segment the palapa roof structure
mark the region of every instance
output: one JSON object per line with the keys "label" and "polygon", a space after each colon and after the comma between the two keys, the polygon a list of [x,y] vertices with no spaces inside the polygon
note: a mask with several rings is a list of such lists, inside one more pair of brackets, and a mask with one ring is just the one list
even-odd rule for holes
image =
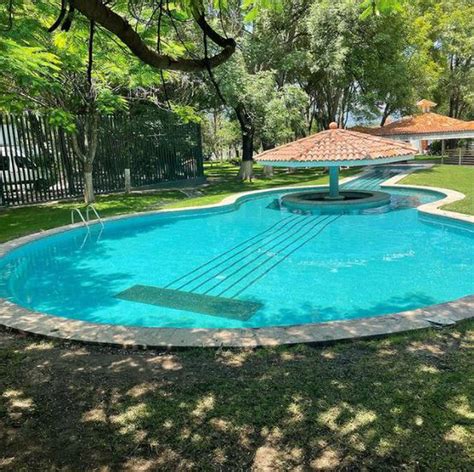
{"label": "palapa roof structure", "polygon": [[413,158],[418,151],[408,144],[350,130],[339,129],[336,123],[331,123],[329,129],[261,153],[253,159],[265,165],[289,167],[314,167],[353,166],[378,164],[401,161]]}

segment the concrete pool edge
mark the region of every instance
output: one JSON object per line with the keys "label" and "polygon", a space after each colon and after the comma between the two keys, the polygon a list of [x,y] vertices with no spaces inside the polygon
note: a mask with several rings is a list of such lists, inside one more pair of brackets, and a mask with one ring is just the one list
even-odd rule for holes
{"label": "concrete pool edge", "polygon": [[[0,325],[18,331],[59,339],[119,346],[135,347],[251,347],[301,343],[321,343],[385,335],[436,326],[449,325],[465,319],[474,317],[474,294],[453,301],[414,310],[365,318],[312,324],[272,327],[230,329],[148,328],[90,323],[36,312],[0,298]],[[444,199],[420,206],[419,211],[447,218],[474,223],[474,217],[444,210],[438,210],[440,206],[464,198],[462,193],[442,188],[397,184],[402,179],[410,173],[420,169],[421,165],[413,166],[407,165],[406,172],[397,175],[383,183],[382,187],[409,188],[434,191],[446,195]],[[290,189],[294,190],[295,186],[238,193],[230,196],[215,204],[198,207],[190,207],[120,215],[103,220],[110,221],[156,214],[175,213],[226,207],[236,204],[245,197]],[[0,257],[18,247],[38,239],[80,227],[81,223],[56,228],[22,237],[0,244]],[[370,169],[345,179],[341,183],[347,183],[370,171]],[[296,186],[299,189],[324,187],[325,185]]]}
{"label": "concrete pool edge", "polygon": [[56,339],[131,348],[216,347],[253,347],[305,343],[324,343],[382,336],[414,330],[453,325],[463,320],[474,317],[474,294],[450,302],[398,313],[382,315],[373,317],[321,323],[273,327],[230,329],[150,328],[89,323],[35,312],[19,306],[5,299],[0,299],[0,325],[16,331]]}
{"label": "concrete pool edge", "polygon": [[[446,195],[445,198],[429,203],[421,205],[417,208],[418,212],[436,216],[474,224],[474,215],[469,215],[441,209],[442,206],[464,199],[465,195],[463,193],[453,190],[444,188],[398,183],[404,178],[420,169],[410,168],[407,166],[406,172],[395,175],[380,185],[381,188],[386,188],[424,190],[431,191]],[[433,165],[425,165],[425,168],[433,167]]]}

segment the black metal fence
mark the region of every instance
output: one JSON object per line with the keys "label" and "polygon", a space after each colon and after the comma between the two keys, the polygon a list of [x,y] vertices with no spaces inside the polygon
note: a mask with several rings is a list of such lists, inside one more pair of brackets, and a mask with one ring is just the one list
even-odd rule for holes
{"label": "black metal fence", "polygon": [[[130,169],[131,187],[153,186],[162,183],[203,177],[202,151],[199,125],[194,123],[184,124],[170,112],[154,111],[135,115],[125,114],[101,117],[99,124],[98,146],[94,166],[93,178],[95,190],[97,194],[123,190],[125,186],[125,169]],[[82,196],[83,190],[82,163],[74,157],[70,134],[60,127],[50,125],[48,118],[34,114],[0,115],[0,206],[21,205]]]}

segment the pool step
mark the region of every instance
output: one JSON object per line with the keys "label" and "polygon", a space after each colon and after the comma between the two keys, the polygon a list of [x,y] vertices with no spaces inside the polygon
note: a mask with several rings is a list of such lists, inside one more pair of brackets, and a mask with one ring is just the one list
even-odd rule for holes
{"label": "pool step", "polygon": [[207,315],[244,321],[253,316],[263,305],[261,303],[193,293],[172,289],[141,285],[136,285],[116,295],[116,298],[124,300],[171,308],[199,313]]}
{"label": "pool step", "polygon": [[[234,299],[285,260],[292,254],[317,236],[331,223],[338,219],[341,215],[320,215],[315,216],[290,218],[287,223],[266,236],[236,252],[232,250],[224,252],[227,256],[223,260],[218,256],[213,259],[210,267],[208,263],[203,264],[195,270],[177,279],[181,285],[176,286],[176,280],[163,287],[179,293],[192,293],[219,298]],[[237,292],[231,296],[229,291]]]}

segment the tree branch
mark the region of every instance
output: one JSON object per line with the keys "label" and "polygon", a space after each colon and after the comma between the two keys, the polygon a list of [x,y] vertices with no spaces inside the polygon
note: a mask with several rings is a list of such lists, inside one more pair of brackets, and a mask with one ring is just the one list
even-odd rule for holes
{"label": "tree branch", "polygon": [[87,81],[90,89],[92,88],[92,79],[93,59],[93,55],[94,35],[94,31],[95,33],[94,25],[95,27],[94,21],[91,20],[90,23],[89,33],[88,46],[88,60],[86,74]]}
{"label": "tree branch", "polygon": [[222,48],[222,51],[207,59],[175,59],[167,55],[161,54],[148,46],[131,26],[126,19],[114,12],[99,0],[73,0],[74,7],[85,16],[103,27],[118,37],[130,50],[136,56],[145,63],[157,69],[175,70],[187,72],[203,71],[209,67],[213,68],[225,62],[234,53],[236,46],[235,40],[231,38],[224,38],[214,30],[206,21],[203,12],[194,11],[194,19],[202,30],[214,43]]}
{"label": "tree branch", "polygon": [[0,31],[4,32],[8,32],[12,29],[13,23],[13,0],[8,0],[7,10],[8,14],[8,22],[6,27],[1,29]]}
{"label": "tree branch", "polygon": [[57,19],[54,23],[48,30],[49,33],[53,32],[60,26],[63,21],[65,17],[67,12],[66,5],[66,0],[61,0],[61,8],[60,13]]}

